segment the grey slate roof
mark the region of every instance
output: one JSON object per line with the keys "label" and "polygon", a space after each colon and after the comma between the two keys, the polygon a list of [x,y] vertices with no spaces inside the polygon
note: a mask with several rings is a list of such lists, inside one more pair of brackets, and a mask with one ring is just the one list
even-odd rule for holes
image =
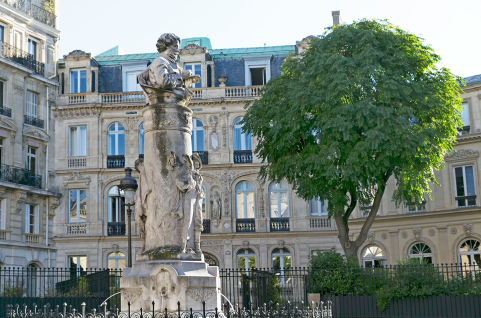
{"label": "grey slate roof", "polygon": [[472,85],[474,84],[481,83],[481,74],[476,75],[463,78],[466,82],[466,86]]}

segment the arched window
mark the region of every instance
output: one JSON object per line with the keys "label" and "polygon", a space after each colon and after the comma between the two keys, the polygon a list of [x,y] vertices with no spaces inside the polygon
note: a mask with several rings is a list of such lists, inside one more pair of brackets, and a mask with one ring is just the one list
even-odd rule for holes
{"label": "arched window", "polygon": [[385,256],[381,248],[377,246],[368,246],[363,250],[362,255],[362,266],[367,267],[380,267],[384,264],[385,258]]}
{"label": "arched window", "polygon": [[317,198],[309,200],[309,207],[310,215],[313,216],[327,216],[328,214],[328,201],[326,200],[322,201]]}
{"label": "arched window", "polygon": [[469,239],[462,242],[459,248],[459,262],[462,264],[480,264],[481,262],[481,243],[478,241],[473,239]]}
{"label": "arched window", "polygon": [[271,183],[269,187],[269,200],[270,214],[271,218],[282,217],[289,217],[288,194],[288,187],[286,183],[282,182],[280,183]]}
{"label": "arched window", "polygon": [[125,155],[125,137],[124,128],[122,124],[118,123],[112,123],[108,128],[108,151],[107,155]]}
{"label": "arched window", "polygon": [[279,276],[281,284],[290,284],[292,280],[291,272],[292,264],[291,259],[291,255],[287,249],[278,248],[273,250],[272,255],[272,266],[274,270]]}
{"label": "arched window", "polygon": [[29,264],[27,267],[27,297],[36,297],[37,291],[37,271],[38,267],[37,266],[33,264]]}
{"label": "arched window", "polygon": [[121,191],[119,197],[118,186],[114,186],[109,189],[108,194],[108,235],[125,235],[125,220],[126,216],[125,209],[125,200],[123,191]]}
{"label": "arched window", "polygon": [[192,151],[196,152],[204,151],[204,135],[203,124],[200,120],[196,119],[193,119],[192,122],[193,125],[191,138],[192,142]]}
{"label": "arched window", "polygon": [[139,128],[139,155],[143,155],[144,153],[144,132],[143,123],[142,123]]}
{"label": "arched window", "polygon": [[253,250],[249,249],[243,249],[238,251],[237,256],[237,268],[240,270],[245,270],[246,272],[252,269],[256,268],[256,256]]}
{"label": "arched window", "polygon": [[234,141],[234,151],[239,150],[252,150],[251,134],[247,133],[242,133],[242,126],[239,121],[243,120],[241,116],[234,121],[233,135]]}
{"label": "arched window", "polygon": [[108,263],[108,268],[114,270],[123,270],[125,267],[125,262],[126,258],[124,254],[120,252],[113,252],[109,254],[107,259]]}
{"label": "arched window", "polygon": [[251,218],[255,218],[254,194],[254,190],[251,184],[247,182],[240,182],[236,187],[236,213],[238,219]]}
{"label": "arched window", "polygon": [[203,252],[205,260],[206,263],[211,266],[219,266],[219,262],[217,258],[209,253]]}
{"label": "arched window", "polygon": [[409,256],[408,254],[409,259],[419,259],[419,263],[422,264],[432,264],[433,262],[433,256],[432,252],[430,248],[427,244],[421,243],[414,243],[416,244],[412,245],[409,251]]}

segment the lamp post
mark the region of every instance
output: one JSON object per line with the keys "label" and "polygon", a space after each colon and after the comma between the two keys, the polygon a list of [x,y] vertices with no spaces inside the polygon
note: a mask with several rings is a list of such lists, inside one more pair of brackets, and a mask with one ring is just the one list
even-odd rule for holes
{"label": "lamp post", "polygon": [[131,175],[132,169],[128,166],[125,170],[126,175],[121,181],[118,187],[119,191],[124,191],[125,201],[125,206],[127,206],[128,226],[128,252],[127,267],[132,267],[132,258],[131,235],[131,217],[132,211],[131,207],[134,206],[134,196],[138,186],[136,180]]}

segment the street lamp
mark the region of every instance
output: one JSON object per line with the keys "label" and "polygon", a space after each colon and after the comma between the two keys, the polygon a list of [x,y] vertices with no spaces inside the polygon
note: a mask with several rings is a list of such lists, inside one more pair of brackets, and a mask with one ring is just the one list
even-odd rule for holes
{"label": "street lamp", "polygon": [[134,200],[135,191],[136,191],[138,187],[137,182],[131,175],[132,169],[128,166],[125,170],[126,175],[121,181],[118,187],[119,191],[124,191],[125,202],[125,206],[127,206],[128,226],[128,258],[127,263],[128,261],[127,267],[132,267],[132,258],[131,235],[131,217],[132,211],[131,207],[135,205]]}

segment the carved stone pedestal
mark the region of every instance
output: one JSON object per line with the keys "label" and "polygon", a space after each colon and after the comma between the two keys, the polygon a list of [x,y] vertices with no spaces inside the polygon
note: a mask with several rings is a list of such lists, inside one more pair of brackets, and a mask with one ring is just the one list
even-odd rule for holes
{"label": "carved stone pedestal", "polygon": [[131,302],[131,312],[138,312],[141,307],[144,311],[152,311],[152,301],[155,301],[155,311],[164,311],[166,307],[170,311],[177,311],[177,302],[180,302],[182,311],[187,311],[191,308],[195,311],[201,311],[203,307],[201,302],[206,301],[206,310],[212,310],[216,308],[221,308],[220,289],[220,278],[218,266],[210,266],[203,261],[161,261],[155,260],[135,263],[131,268],[126,268],[123,276],[120,280],[121,298],[121,311],[128,311],[127,303]]}

